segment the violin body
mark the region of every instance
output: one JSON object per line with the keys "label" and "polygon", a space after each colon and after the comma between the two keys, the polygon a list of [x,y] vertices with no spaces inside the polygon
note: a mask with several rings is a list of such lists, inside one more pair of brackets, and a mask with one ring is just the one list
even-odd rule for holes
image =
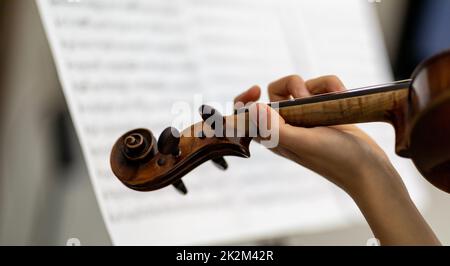
{"label": "violin body", "polygon": [[[450,193],[450,50],[430,58],[417,67],[410,80],[345,92],[320,95],[309,98],[271,104],[289,124],[306,128],[359,123],[380,122],[390,123],[396,130],[396,153],[400,156],[412,159],[423,176],[435,186],[444,191]],[[122,183],[132,189],[140,191],[154,191],[173,184],[182,194],[188,191],[180,179],[201,164],[211,160],[223,169],[228,168],[222,156],[236,156],[246,158],[250,157],[249,145],[253,139],[247,134],[232,134],[233,136],[213,134],[226,129],[229,121],[238,121],[249,122],[244,109],[231,116],[223,117],[212,109],[207,114],[201,112],[204,121],[193,125],[180,133],[174,129],[168,128],[157,141],[151,132],[145,129],[139,129],[128,132],[118,139],[112,150],[110,160],[112,170]],[[224,124],[212,123],[208,118],[218,116]]]}
{"label": "violin body", "polygon": [[436,56],[435,56],[420,65],[414,73],[409,98],[409,108],[407,114],[407,129],[406,129],[408,152],[408,158],[411,158],[418,169],[425,178],[435,186],[446,192],[450,193],[450,51]]}

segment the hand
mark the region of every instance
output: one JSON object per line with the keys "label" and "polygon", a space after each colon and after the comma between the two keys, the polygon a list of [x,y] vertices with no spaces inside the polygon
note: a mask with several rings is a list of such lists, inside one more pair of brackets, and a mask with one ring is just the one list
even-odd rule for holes
{"label": "hand", "polygon": [[[352,195],[364,189],[364,177],[367,171],[376,171],[380,168],[394,170],[383,150],[366,134],[356,126],[348,125],[329,127],[321,127],[309,129],[291,126],[281,117],[279,117],[279,145],[272,151],[322,175]],[[269,97],[271,102],[275,102],[287,100],[294,98],[302,98],[324,93],[344,91],[345,87],[337,77],[331,76],[322,77],[305,82],[298,76],[290,76],[276,81],[269,85]],[[241,102],[245,104],[258,101],[262,90],[256,86],[242,94],[235,99],[235,103]],[[266,105],[258,104],[258,110],[260,114],[266,114],[269,121],[272,115],[279,116],[277,112]],[[398,185],[403,188],[401,182],[396,181]]]}
{"label": "hand", "polygon": [[[439,245],[440,243],[413,203],[400,177],[381,148],[366,134],[355,126],[349,125],[329,127],[321,127],[309,129],[291,126],[274,110],[264,104],[257,104],[259,121],[263,118],[262,124],[270,126],[271,116],[278,116],[279,145],[272,150],[276,153],[316,172],[342,188],[354,199],[368,222],[373,232],[383,245]],[[305,82],[298,76],[291,76],[276,81],[269,86],[269,96],[271,101],[275,102],[325,93],[342,91],[346,88],[337,77],[331,76],[322,77]],[[257,101],[262,91],[256,85],[235,99],[235,103],[240,102],[245,104]],[[252,123],[258,124],[256,120]]]}

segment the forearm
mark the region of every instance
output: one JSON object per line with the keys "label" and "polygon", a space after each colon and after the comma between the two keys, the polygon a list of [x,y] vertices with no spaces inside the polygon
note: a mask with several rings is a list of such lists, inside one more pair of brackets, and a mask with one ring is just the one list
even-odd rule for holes
{"label": "forearm", "polygon": [[400,177],[394,168],[389,164],[376,171],[369,169],[363,173],[364,182],[359,191],[352,196],[369,224],[374,234],[380,241],[382,245],[439,245],[441,244],[412,201]]}

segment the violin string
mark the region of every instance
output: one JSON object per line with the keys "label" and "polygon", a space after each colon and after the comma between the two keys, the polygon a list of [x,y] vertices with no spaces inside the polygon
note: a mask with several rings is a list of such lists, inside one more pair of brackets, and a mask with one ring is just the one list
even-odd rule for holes
{"label": "violin string", "polygon": [[[343,91],[320,94],[305,98],[301,98],[283,101],[277,102],[272,102],[267,104],[270,106],[278,106],[282,107],[286,104],[291,104],[294,102],[304,100],[314,101],[314,99],[325,98],[328,96],[347,95],[353,94],[359,92],[365,92],[369,93],[374,91],[378,91],[382,89],[388,90],[389,89],[400,89],[409,87],[411,84],[411,80],[403,80],[379,85],[364,87]],[[245,107],[235,111],[238,113],[247,111],[249,107]]]}

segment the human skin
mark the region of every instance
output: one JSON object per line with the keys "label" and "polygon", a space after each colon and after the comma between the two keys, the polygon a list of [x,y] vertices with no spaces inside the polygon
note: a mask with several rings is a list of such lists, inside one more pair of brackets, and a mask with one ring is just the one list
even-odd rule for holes
{"label": "human skin", "polygon": [[[279,144],[276,148],[271,149],[274,153],[291,160],[321,175],[345,191],[355,201],[368,223],[376,238],[380,240],[382,245],[440,245],[439,241],[414,204],[400,176],[384,152],[373,139],[357,127],[353,125],[347,125],[328,127],[319,127],[310,129],[291,126],[273,109],[263,104],[256,104],[259,118],[253,122],[257,124],[266,119],[265,126],[272,121],[280,121],[276,126],[279,134]],[[300,76],[294,75],[278,80],[270,84],[268,90],[270,101],[275,102],[332,92],[337,92],[346,90],[342,82],[336,76],[326,76],[310,80],[305,82]],[[254,86],[236,98],[234,103],[248,104],[259,100],[261,93],[260,87]],[[271,116],[276,116],[277,120],[273,120]]]}

